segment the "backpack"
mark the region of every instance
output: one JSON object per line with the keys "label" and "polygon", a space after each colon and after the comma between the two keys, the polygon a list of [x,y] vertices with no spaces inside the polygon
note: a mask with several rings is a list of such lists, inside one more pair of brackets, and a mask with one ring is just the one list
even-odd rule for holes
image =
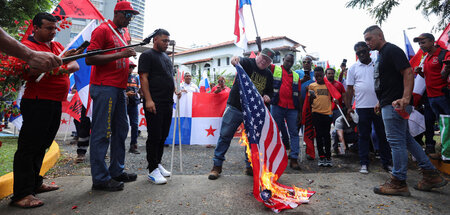
{"label": "backpack", "polygon": [[438,60],[442,68],[443,64],[443,61],[445,57],[446,53],[450,50],[444,49],[446,48],[441,48],[441,50],[438,56]]}

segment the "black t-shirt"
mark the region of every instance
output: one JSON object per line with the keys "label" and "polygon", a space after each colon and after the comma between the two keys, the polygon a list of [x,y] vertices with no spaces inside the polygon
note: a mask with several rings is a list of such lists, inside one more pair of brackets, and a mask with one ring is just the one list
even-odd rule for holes
{"label": "black t-shirt", "polygon": [[[257,67],[255,59],[247,58],[240,58],[240,63],[244,70],[249,76],[258,91],[260,95],[267,95],[272,99],[273,91],[273,76],[268,68],[261,70]],[[237,77],[231,89],[229,97],[227,103],[228,104],[241,110],[242,110],[240,101],[239,88],[239,80]]]}
{"label": "black t-shirt", "polygon": [[139,87],[139,79],[136,75],[132,74],[129,74],[128,78],[127,89],[126,87],[126,92],[130,91],[134,93],[136,93],[136,95],[128,97],[127,96],[128,102],[128,104],[132,105],[136,105],[140,103],[140,99],[138,95]]}
{"label": "black t-shirt", "polygon": [[139,59],[138,74],[148,73],[148,78],[149,90],[151,94],[152,100],[156,103],[173,103],[174,83],[173,72],[172,67],[172,63],[170,59],[165,52],[159,52],[153,49],[149,49],[142,53]]}
{"label": "black t-shirt", "polygon": [[403,50],[391,43],[387,43],[380,49],[378,58],[375,64],[374,78],[375,80],[374,87],[375,85],[375,91],[381,107],[392,104],[392,102],[398,99],[402,98],[404,89],[403,78],[401,71],[405,69],[410,67],[409,62]]}

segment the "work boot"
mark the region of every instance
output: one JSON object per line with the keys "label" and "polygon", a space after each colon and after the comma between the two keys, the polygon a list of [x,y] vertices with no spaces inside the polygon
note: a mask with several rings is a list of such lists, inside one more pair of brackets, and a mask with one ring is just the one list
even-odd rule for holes
{"label": "work boot", "polygon": [[406,183],[406,180],[399,180],[394,176],[391,175],[390,179],[389,179],[383,184],[374,188],[374,193],[378,194],[387,195],[389,195],[410,196],[410,193],[408,187]]}
{"label": "work boot", "polygon": [[249,176],[253,176],[253,172],[252,167],[246,167],[244,171],[244,174]]}
{"label": "work boot", "polygon": [[208,177],[208,179],[212,180],[216,180],[219,177],[221,172],[222,172],[222,166],[213,166],[213,167]]}
{"label": "work boot", "polygon": [[85,160],[85,154],[78,154],[76,159],[75,162],[76,163],[83,163]]}
{"label": "work boot", "polygon": [[425,191],[429,191],[433,188],[437,188],[445,186],[448,182],[443,178],[437,170],[421,170],[421,173],[423,176],[422,180],[417,183],[414,187],[417,190]]}
{"label": "work boot", "polygon": [[299,163],[298,165],[298,160],[295,158],[296,159],[292,158],[290,160],[290,168],[291,168],[295,170],[301,170]]}
{"label": "work boot", "polygon": [[130,146],[129,153],[137,154],[141,154],[140,153],[137,149],[137,144],[131,144]]}

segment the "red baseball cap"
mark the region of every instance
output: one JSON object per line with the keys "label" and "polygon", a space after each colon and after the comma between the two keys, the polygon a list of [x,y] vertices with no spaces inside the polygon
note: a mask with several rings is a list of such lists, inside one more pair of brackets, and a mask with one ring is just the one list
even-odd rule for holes
{"label": "red baseball cap", "polygon": [[139,12],[133,9],[130,2],[126,1],[120,1],[122,2],[117,2],[117,3],[114,9],[114,12],[119,11],[129,11],[134,12],[132,13],[136,15],[141,13],[139,13]]}

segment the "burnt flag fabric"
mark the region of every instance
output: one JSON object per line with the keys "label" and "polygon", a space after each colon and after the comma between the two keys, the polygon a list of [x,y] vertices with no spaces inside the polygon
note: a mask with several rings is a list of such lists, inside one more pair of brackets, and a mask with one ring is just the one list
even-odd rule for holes
{"label": "burnt flag fabric", "polygon": [[280,134],[276,124],[269,112],[256,88],[246,73],[240,65],[236,65],[237,75],[239,79],[239,90],[243,113],[245,132],[247,136],[247,147],[251,149],[248,155],[253,168],[253,191],[254,197],[275,212],[279,212],[284,209],[292,209],[303,203],[307,202],[311,195],[315,193],[314,191],[309,191],[294,187],[289,187],[278,183],[277,180],[283,173],[287,165],[288,161],[286,150],[280,139]]}

